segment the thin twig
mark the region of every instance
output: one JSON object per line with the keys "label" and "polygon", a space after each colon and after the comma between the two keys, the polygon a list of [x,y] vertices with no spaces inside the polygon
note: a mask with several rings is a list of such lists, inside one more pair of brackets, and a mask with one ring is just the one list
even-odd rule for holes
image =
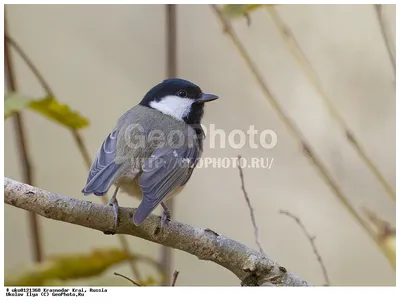
{"label": "thin twig", "polygon": [[328,286],[330,285],[330,281],[328,275],[327,270],[320,254],[319,253],[315,243],[315,236],[311,236],[309,232],[307,230],[304,225],[299,218],[288,211],[284,210],[280,210],[280,213],[292,218],[300,227],[308,239],[313,249],[315,255],[321,267],[324,277],[326,283],[324,283]]}
{"label": "thin twig", "polygon": [[[116,230],[116,234],[127,234],[189,253],[202,260],[207,260],[215,263],[227,269],[237,276],[242,285],[248,285],[259,286],[268,281],[277,286],[310,286],[309,283],[290,272],[267,256],[238,242],[228,238],[209,229],[195,227],[171,220],[160,233],[160,216],[150,215],[142,225],[136,227],[132,222],[132,218],[137,210],[132,208],[120,207],[119,212],[120,222]],[[114,214],[112,209],[108,206],[76,199],[41,189],[4,177],[4,200],[6,204],[19,208],[34,212],[39,215],[51,219],[61,221],[104,232],[114,225]]]}
{"label": "thin twig", "polygon": [[211,5],[211,7],[220,21],[223,27],[223,31],[229,36],[255,78],[266,98],[286,127],[292,137],[302,145],[304,153],[318,171],[325,182],[350,213],[380,248],[384,252],[382,247],[369,226],[361,217],[351,204],[340,188],[333,179],[325,166],[319,158],[314,153],[308,141],[298,128],[296,124],[289,118],[279,104],[264,80],[250,56],[246,50],[229,22],[223,15],[217,5]]}
{"label": "thin twig", "polygon": [[254,210],[252,206],[247,192],[245,187],[243,171],[241,166],[240,159],[242,158],[239,154],[238,159],[238,165],[241,182],[241,188],[243,192],[246,202],[250,211],[250,215],[252,222],[254,230],[255,238],[255,240],[260,252],[265,255],[267,255],[266,254],[262,246],[259,236],[258,227],[256,223],[254,212]]}
{"label": "thin twig", "polygon": [[[16,41],[11,37],[5,33],[5,45],[6,42],[14,48],[16,52],[20,55],[23,60],[28,66],[38,80],[44,90],[49,97],[56,99],[54,92],[43,76],[33,62],[24,51]],[[86,166],[89,169],[91,165],[91,159],[86,145],[83,138],[79,132],[75,129],[71,129],[72,135],[80,152]],[[122,248],[126,254],[131,255],[128,243],[126,239],[123,235],[118,235]],[[136,278],[141,282],[141,276],[139,271],[136,267],[133,261],[129,262],[132,271]],[[107,195],[101,196],[103,204],[108,204],[109,199]]]}
{"label": "thin twig", "polygon": [[[34,186],[34,175],[32,163],[29,156],[27,137],[24,125],[24,121],[21,113],[15,113],[13,119],[16,132],[16,138],[22,166],[24,183],[25,182]],[[33,258],[35,262],[41,262],[43,258],[42,236],[40,231],[39,220],[36,214],[32,213],[28,213],[29,224],[29,228],[31,235],[31,240],[33,244]],[[7,26],[6,11],[4,17],[4,34],[5,38],[4,43],[4,56],[7,85],[8,89],[12,92],[17,92],[17,87],[15,73],[10,48],[6,42],[6,38],[8,33]]]}
{"label": "thin twig", "polygon": [[130,281],[133,285],[140,286],[141,286],[141,285],[130,278],[126,276],[116,272],[114,272],[114,275],[119,276],[126,279],[126,280]]}
{"label": "thin twig", "polygon": [[171,286],[175,286],[179,273],[178,269],[177,271],[176,269],[173,274],[173,276]]}
{"label": "thin twig", "polygon": [[296,59],[307,78],[310,83],[319,95],[320,95],[324,105],[332,116],[340,126],[348,141],[357,152],[361,159],[374,175],[386,192],[395,203],[396,200],[396,194],[394,190],[377,167],[377,165],[368,157],[367,153],[354,134],[346,121],[336,108],[328,96],[325,92],[316,72],[307,58],[293,34],[287,25],[280,16],[275,7],[271,6],[265,6],[278,30],[293,56]]}
{"label": "thin twig", "polygon": [[386,47],[391,64],[392,65],[395,77],[396,77],[396,61],[395,54],[394,54],[390,45],[389,34],[387,26],[386,26],[382,12],[382,7],[384,7],[380,4],[374,4],[374,8],[379,25],[380,30]]}

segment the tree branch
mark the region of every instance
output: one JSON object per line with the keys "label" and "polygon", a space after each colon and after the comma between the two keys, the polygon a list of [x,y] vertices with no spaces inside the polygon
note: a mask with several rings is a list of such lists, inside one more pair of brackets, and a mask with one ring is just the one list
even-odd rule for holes
{"label": "tree branch", "polygon": [[[161,244],[172,248],[181,250],[196,256],[201,260],[208,260],[223,266],[237,276],[245,286],[273,285],[280,286],[312,286],[307,282],[287,271],[284,267],[280,266],[274,261],[254,250],[249,248],[242,244],[218,234],[212,230],[194,227],[179,222],[171,221],[165,226],[161,234],[159,230],[160,216],[150,215],[141,226],[135,226],[132,222],[132,218],[136,209],[120,207],[120,222],[116,233],[132,235],[152,242]],[[82,226],[103,232],[109,230],[113,225],[114,216],[112,207],[76,199],[47,191],[4,177],[4,199],[7,204],[30,211],[47,218]]]}

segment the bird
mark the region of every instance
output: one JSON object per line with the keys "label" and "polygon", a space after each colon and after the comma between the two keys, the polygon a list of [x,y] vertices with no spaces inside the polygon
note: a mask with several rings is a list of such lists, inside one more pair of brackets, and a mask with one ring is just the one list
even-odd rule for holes
{"label": "bird", "polygon": [[165,203],[181,192],[189,180],[203,152],[203,142],[205,134],[201,124],[204,113],[205,103],[219,99],[217,95],[204,93],[199,86],[187,80],[179,78],[169,78],[157,84],[146,93],[140,102],[131,108],[119,118],[114,128],[107,136],[98,150],[89,170],[85,186],[81,192],[86,196],[92,194],[99,196],[105,195],[114,184],[115,189],[108,205],[113,207],[114,219],[114,226],[105,233],[116,234],[119,220],[118,212],[119,208],[117,197],[119,190],[123,193],[141,200],[133,217],[133,223],[137,226],[141,225],[157,206],[161,204],[163,210],[160,222],[160,233],[171,218],[171,212]]}

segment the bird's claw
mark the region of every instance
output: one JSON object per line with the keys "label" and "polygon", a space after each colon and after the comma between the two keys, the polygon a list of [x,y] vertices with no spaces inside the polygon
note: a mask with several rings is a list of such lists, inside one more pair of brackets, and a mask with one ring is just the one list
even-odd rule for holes
{"label": "bird's claw", "polygon": [[166,222],[171,220],[171,212],[169,210],[165,210],[164,208],[161,218],[160,227],[160,233],[162,233],[165,225],[167,224],[168,223]]}
{"label": "bird's claw", "polygon": [[119,209],[118,200],[114,197],[113,196],[107,205],[108,206],[113,207],[114,217],[114,224],[112,229],[108,231],[106,231],[103,233],[109,235],[113,235],[116,233],[118,225],[119,217],[118,213]]}

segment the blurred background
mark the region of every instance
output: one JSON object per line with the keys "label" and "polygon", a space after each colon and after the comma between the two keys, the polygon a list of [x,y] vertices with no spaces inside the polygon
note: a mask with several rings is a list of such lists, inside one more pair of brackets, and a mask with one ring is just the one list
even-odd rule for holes
{"label": "blurred background", "polygon": [[[277,134],[277,144],[273,149],[243,147],[237,150],[229,146],[210,148],[210,140],[205,140],[203,157],[273,158],[272,168],[243,168],[244,180],[255,214],[263,247],[271,258],[311,283],[317,285],[395,285],[395,258],[387,246],[395,237],[395,79],[395,5],[297,5],[213,7],[209,5],[25,5],[5,5],[7,38],[10,51],[9,68],[6,72],[6,92],[19,92],[5,101],[22,104],[5,121],[5,176],[65,195],[85,199],[81,191],[86,182],[88,158],[92,159],[103,140],[123,113],[138,103],[150,88],[171,75],[190,80],[207,92],[217,94],[220,100],[207,105],[203,124],[208,128],[212,124],[228,133],[236,129],[247,131],[252,124],[258,130],[271,129]],[[132,237],[125,237],[134,263],[129,263],[119,236],[106,236],[97,231],[33,216],[22,210],[5,205],[5,280],[11,285],[131,285],[129,281],[112,274],[117,272],[150,285],[163,284],[160,268],[163,253],[162,246]],[[194,226],[207,227],[257,250],[249,211],[242,191],[238,168],[202,167],[196,169],[187,187],[174,201],[173,218]],[[240,281],[230,272],[213,263],[202,261],[186,253],[174,250],[168,263],[169,271],[179,269],[180,273],[177,285],[221,286],[240,285]],[[73,115],[69,123],[60,118],[57,123],[49,119],[37,107],[29,107],[29,100],[41,100],[49,95],[17,51],[15,44],[26,54],[51,88],[49,102],[66,104],[75,114],[64,108],[65,116]],[[280,214],[283,209],[298,217],[314,240],[329,277],[327,282],[309,240],[295,220]],[[21,120],[31,168],[29,181],[21,157],[20,124]],[[140,202],[120,194],[119,205],[135,208]],[[104,203],[98,196],[85,198],[98,203]],[[37,266],[38,259],[48,266]]]}

